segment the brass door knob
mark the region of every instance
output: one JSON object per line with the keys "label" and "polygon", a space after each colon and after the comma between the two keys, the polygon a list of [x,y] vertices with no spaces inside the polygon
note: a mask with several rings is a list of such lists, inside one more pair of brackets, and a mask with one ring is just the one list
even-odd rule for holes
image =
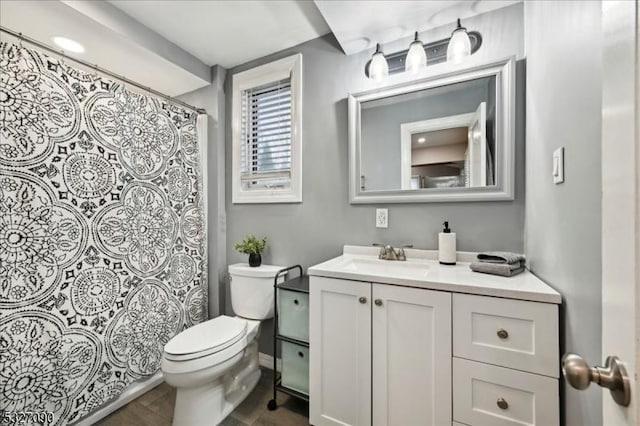
{"label": "brass door knob", "polygon": [[509,335],[507,331],[503,329],[499,329],[497,332],[497,336],[501,339],[506,339],[510,336]]}
{"label": "brass door knob", "polygon": [[359,303],[364,304],[367,302],[367,298],[365,297],[359,297]]}
{"label": "brass door knob", "polygon": [[610,390],[611,395],[615,402],[622,406],[629,406],[631,398],[631,392],[628,374],[619,358],[612,356],[607,357],[605,366],[590,367],[584,359],[577,354],[567,353],[562,357],[562,372],[567,382],[576,389],[581,390],[587,389],[592,382]]}

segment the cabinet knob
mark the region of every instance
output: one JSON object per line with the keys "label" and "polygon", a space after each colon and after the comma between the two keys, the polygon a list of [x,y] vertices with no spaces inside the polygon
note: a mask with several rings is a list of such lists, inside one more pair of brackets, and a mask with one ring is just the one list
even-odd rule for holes
{"label": "cabinet knob", "polygon": [[302,358],[304,357],[304,353],[300,351],[298,352],[298,356]]}
{"label": "cabinet knob", "polygon": [[381,299],[376,299],[374,302],[376,306],[382,306],[383,304],[383,303]]}
{"label": "cabinet knob", "polygon": [[294,304],[297,305],[299,304],[299,301],[296,299],[294,299]]}
{"label": "cabinet knob", "polygon": [[496,403],[497,405],[500,409],[504,410],[508,409],[509,405],[507,401],[503,398],[499,398]]}
{"label": "cabinet knob", "polygon": [[367,302],[367,298],[365,297],[359,297],[359,303],[364,304]]}
{"label": "cabinet knob", "polygon": [[507,331],[503,329],[499,329],[497,332],[497,336],[501,339],[505,339],[509,337],[509,335]]}

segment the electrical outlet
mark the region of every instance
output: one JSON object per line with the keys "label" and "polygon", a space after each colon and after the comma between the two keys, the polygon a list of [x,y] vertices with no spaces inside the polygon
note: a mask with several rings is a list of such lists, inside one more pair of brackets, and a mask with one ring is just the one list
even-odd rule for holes
{"label": "electrical outlet", "polygon": [[384,208],[386,209],[376,209],[376,228],[388,228],[388,209]]}

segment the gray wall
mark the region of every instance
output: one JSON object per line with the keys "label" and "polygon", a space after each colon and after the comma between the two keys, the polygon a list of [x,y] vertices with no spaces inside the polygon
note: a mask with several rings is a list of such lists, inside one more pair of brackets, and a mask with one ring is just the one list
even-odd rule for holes
{"label": "gray wall", "polygon": [[[364,77],[363,68],[372,52],[345,57],[333,36],[329,35],[229,70],[225,85],[227,94],[231,93],[231,77],[234,73],[299,52],[303,54],[303,201],[299,204],[231,204],[231,97],[227,96],[226,133],[227,256],[229,264],[247,261],[246,256],[233,251],[232,245],[248,233],[268,237],[268,247],[263,257],[266,264],[287,265],[301,263],[305,268],[341,254],[343,244],[410,243],[419,248],[437,249],[437,235],[444,220],[449,220],[458,237],[459,250],[486,250],[497,249],[523,252],[524,204],[524,86],[519,84],[516,132],[516,200],[511,202],[444,203],[431,204],[389,205],[389,229],[375,229],[375,205],[350,205],[348,199],[347,94],[371,89],[373,84]],[[476,58],[480,61],[503,58],[511,55],[522,56],[522,35],[523,27],[522,4],[466,19],[465,25],[482,33],[485,41]],[[265,322],[259,346],[261,352],[272,353],[271,337],[272,333],[271,322]],[[423,40],[436,40],[450,34],[452,28],[441,28],[421,35]],[[232,313],[227,290],[225,312]]]}
{"label": "gray wall", "polygon": [[223,88],[226,72],[224,68],[216,66],[211,68],[211,85],[177,97],[190,104],[207,110],[208,118],[207,141],[202,141],[206,146],[206,175],[204,181],[204,187],[206,191],[207,203],[208,258],[209,300],[209,318],[219,316],[221,302],[224,298],[224,285],[219,285],[225,281],[226,249],[225,216],[225,166],[224,162],[225,154],[225,98]]}
{"label": "gray wall", "polygon": [[469,85],[455,85],[451,90],[430,95],[430,90],[422,91],[424,95],[416,99],[412,96],[404,101],[399,95],[398,103],[366,107],[366,102],[361,109],[362,154],[361,165],[361,172],[365,177],[366,190],[396,190],[401,188],[401,136],[400,129],[402,124],[468,113],[475,112],[481,102],[489,100],[488,83]]}
{"label": "gray wall", "polygon": [[[527,58],[527,121],[526,251],[532,271],[563,294],[564,301],[562,313],[564,351],[576,352],[595,365],[601,360],[601,138],[601,2],[583,2],[525,2],[525,46]],[[601,397],[602,391],[597,385],[580,392],[563,385],[566,426],[602,425]],[[551,177],[553,149],[565,147],[565,183],[555,186]]]}

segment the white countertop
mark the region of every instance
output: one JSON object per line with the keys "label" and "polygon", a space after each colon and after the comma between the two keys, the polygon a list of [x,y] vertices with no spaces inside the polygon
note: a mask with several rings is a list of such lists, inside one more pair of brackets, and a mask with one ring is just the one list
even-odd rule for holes
{"label": "white countertop", "polygon": [[407,261],[390,261],[378,259],[379,247],[344,246],[342,255],[309,268],[308,275],[351,280],[381,283],[428,289],[532,301],[559,304],[563,301],[559,293],[527,270],[513,277],[504,277],[474,272],[469,267],[470,263],[476,259],[476,253],[458,252],[458,263],[452,266],[440,264],[437,260],[437,250],[427,250],[406,249]]}

